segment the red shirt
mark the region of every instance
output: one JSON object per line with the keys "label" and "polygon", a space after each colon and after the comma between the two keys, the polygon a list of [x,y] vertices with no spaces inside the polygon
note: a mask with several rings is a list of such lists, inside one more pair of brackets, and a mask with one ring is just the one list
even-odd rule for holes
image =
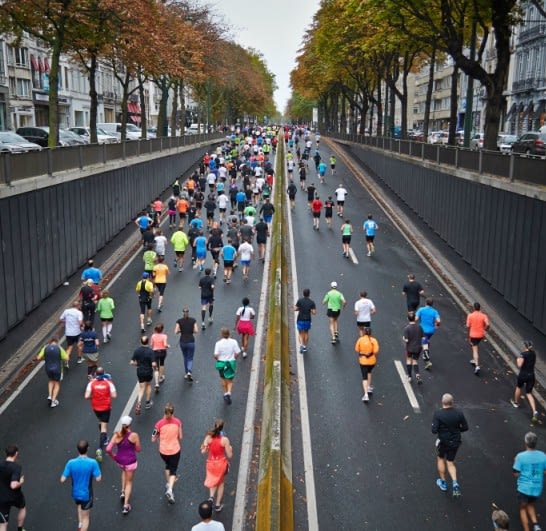
{"label": "red shirt", "polygon": [[469,338],[479,339],[483,338],[488,327],[489,327],[489,323],[486,314],[480,311],[474,311],[467,316],[467,320],[466,325],[469,330]]}
{"label": "red shirt", "polygon": [[112,405],[112,393],[115,392],[115,386],[109,379],[95,379],[88,383],[88,389],[90,393],[91,406],[94,411],[107,411],[111,409]]}
{"label": "red shirt", "polygon": [[314,199],[311,204],[311,208],[312,212],[320,212],[323,206],[323,202],[318,199]]}

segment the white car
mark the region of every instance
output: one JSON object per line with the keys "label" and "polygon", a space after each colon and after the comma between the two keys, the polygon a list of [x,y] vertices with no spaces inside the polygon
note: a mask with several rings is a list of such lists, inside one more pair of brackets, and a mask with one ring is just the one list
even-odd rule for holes
{"label": "white car", "polygon": [[510,154],[512,150],[512,145],[517,139],[517,135],[503,134],[499,134],[497,138],[497,146],[500,152],[504,154]]}
{"label": "white car", "polygon": [[427,138],[427,143],[434,144],[442,143],[441,142],[441,138],[442,132],[440,131],[434,131],[430,132]]}
{"label": "white car", "polygon": [[39,151],[43,148],[37,144],[27,141],[26,139],[19,135],[10,131],[0,131],[0,152],[19,153],[24,153],[30,151]]}
{"label": "white car", "polygon": [[484,133],[474,133],[470,141],[470,149],[474,150],[478,150],[483,149],[484,141]]}
{"label": "white car", "polygon": [[[103,130],[97,127],[97,142],[100,144],[107,144],[114,143],[118,142],[118,138],[114,135],[110,135]],[[89,142],[91,137],[90,131],[90,127],[73,127],[68,129],[84,138]]]}

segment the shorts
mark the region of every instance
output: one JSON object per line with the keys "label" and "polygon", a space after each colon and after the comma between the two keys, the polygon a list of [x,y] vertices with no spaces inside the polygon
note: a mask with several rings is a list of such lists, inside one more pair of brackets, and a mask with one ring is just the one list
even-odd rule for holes
{"label": "shorts", "polygon": [[533,375],[523,375],[519,374],[517,378],[517,382],[516,386],[521,389],[521,388],[525,388],[525,393],[529,395],[532,391],[534,387],[535,383],[535,376]]}
{"label": "shorts", "polygon": [[363,380],[366,380],[368,377],[372,372],[375,366],[376,365],[361,365],[360,363],[360,368]]}
{"label": "shorts", "polygon": [[110,419],[111,411],[111,409],[103,411],[101,411],[93,410],[98,420],[103,423],[108,423]]}
{"label": "shorts", "polygon": [[234,261],[232,260],[224,260],[224,268],[232,268],[234,263]]}
{"label": "shorts", "polygon": [[204,306],[211,304],[214,302],[214,297],[210,296],[212,297],[201,298],[201,305]]}
{"label": "shorts", "polygon": [[66,336],[66,342],[67,346],[73,346],[73,345],[78,343],[80,337],[79,333],[78,335],[72,336]]}
{"label": "shorts", "polygon": [[345,244],[350,244],[351,242],[351,236],[349,235],[343,235],[342,238],[342,243]]}
{"label": "shorts", "polygon": [[177,453],[170,455],[160,453],[161,457],[165,463],[165,469],[169,471],[169,475],[176,476],[181,454],[179,450]]}
{"label": "shorts", "polygon": [[214,217],[214,211],[208,211],[207,209],[206,218],[209,219],[213,219]]}
{"label": "shorts", "polygon": [[90,362],[95,363],[99,361],[99,354],[98,352],[86,353],[84,351],[83,355],[86,359],[86,360]]}
{"label": "shorts", "polygon": [[337,204],[337,206],[344,206],[344,202],[346,201],[342,200],[344,201],[339,201],[338,199]]}
{"label": "shorts", "polygon": [[177,212],[176,210],[168,210],[168,215],[172,217],[175,217]]}
{"label": "shorts", "polygon": [[267,241],[267,238],[260,238],[262,237],[256,239],[256,241],[257,244],[263,244],[265,245]]}
{"label": "shorts", "polygon": [[244,335],[248,335],[253,336],[255,332],[253,322],[250,320],[239,320],[236,326],[236,330],[239,334]]}
{"label": "shorts", "polygon": [[241,258],[240,262],[241,266],[249,266],[251,262],[250,260],[242,260]]}
{"label": "shorts", "polygon": [[175,253],[176,256],[179,257],[183,257],[185,253],[185,250],[176,250]]}
{"label": "shorts", "polygon": [[434,335],[434,332],[430,333],[427,333],[423,332],[422,344],[424,345],[428,345],[432,336]]}
{"label": "shorts", "polygon": [[361,322],[363,321],[357,321],[357,327],[362,328],[366,327],[370,327],[371,323],[371,321]]}
{"label": "shorts", "polygon": [[153,377],[153,371],[147,371],[149,370],[144,371],[137,369],[137,379],[139,383],[147,383],[152,381]]}
{"label": "shorts", "polygon": [[455,457],[459,447],[458,445],[453,447],[444,445],[440,442],[437,446],[437,453],[438,457],[442,459],[446,459],[447,461],[452,462],[455,460]]}
{"label": "shorts", "polygon": [[75,504],[80,506],[82,510],[86,510],[84,511],[90,510],[93,506],[93,498],[91,495],[90,498],[87,500],[74,499]]}
{"label": "shorts", "polygon": [[186,216],[186,212],[179,212],[179,218],[180,220],[185,219],[186,219],[187,215]]}
{"label": "shorts", "polygon": [[329,210],[325,210],[325,218],[331,218],[333,217],[333,213],[332,209],[327,209]]}
{"label": "shorts", "polygon": [[24,508],[26,505],[25,497],[20,491],[11,501],[7,502],[3,502],[0,506],[0,524],[9,522],[9,516],[10,508],[13,507],[20,509]]}
{"label": "shorts", "polygon": [[483,338],[473,338],[471,337],[470,336],[469,341],[472,346],[478,346],[479,344]]}
{"label": "shorts", "polygon": [[272,215],[267,215],[269,216],[264,216],[263,218],[265,222],[269,224],[270,222],[271,224],[272,219]]}
{"label": "shorts", "polygon": [[127,471],[134,471],[136,470],[138,466],[138,462],[136,460],[134,463],[126,464],[128,465],[123,465],[118,463],[118,467],[122,470]]}
{"label": "shorts", "polygon": [[226,212],[226,208],[219,208],[219,212],[221,213],[225,213]]}
{"label": "shorts", "polygon": [[302,321],[298,320],[296,324],[297,326],[297,330],[300,331],[307,331],[311,329],[311,321]]}
{"label": "shorts", "polygon": [[139,301],[140,311],[141,314],[145,314],[146,312],[146,310],[151,310],[152,305],[152,301],[150,298],[147,302]]}
{"label": "shorts", "polygon": [[157,288],[160,295],[163,296],[166,287],[166,283],[156,283],[155,285]]}
{"label": "shorts", "polygon": [[101,322],[108,323],[112,323],[114,319],[112,318],[106,318],[100,317]]}
{"label": "shorts", "polygon": [[213,261],[217,263],[219,262],[219,250],[210,250]]}
{"label": "shorts", "polygon": [[320,218],[321,212],[320,214],[320,210],[319,212],[312,212],[313,218]]}
{"label": "shorts", "polygon": [[328,308],[327,311],[327,317],[332,318],[337,320],[340,314],[340,310],[333,310]]}
{"label": "shorts", "polygon": [[540,498],[537,496],[533,496],[524,494],[519,491],[517,491],[517,498],[520,504],[522,505],[526,505],[535,503]]}
{"label": "shorts", "polygon": [[154,360],[158,366],[163,366],[165,365],[165,361],[167,354],[167,350],[163,349],[159,350],[154,350]]}
{"label": "shorts", "polygon": [[374,243],[375,234],[374,236],[368,235],[366,235],[366,242],[372,243],[373,241]]}
{"label": "shorts", "polygon": [[412,352],[406,351],[406,356],[409,360],[410,359],[417,361],[419,359],[420,353],[421,352]]}
{"label": "shorts", "polygon": [[61,381],[61,371],[59,370],[47,370],[46,368],[46,374],[49,380],[58,382]]}

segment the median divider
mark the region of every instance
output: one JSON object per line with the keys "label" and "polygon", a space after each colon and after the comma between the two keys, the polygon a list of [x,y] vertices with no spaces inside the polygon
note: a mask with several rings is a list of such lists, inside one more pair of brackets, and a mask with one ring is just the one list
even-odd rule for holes
{"label": "median divider", "polygon": [[292,531],[294,527],[293,495],[291,449],[291,410],[289,365],[290,359],[289,347],[288,316],[290,312],[288,266],[286,259],[288,255],[284,248],[288,241],[286,218],[284,146],[284,140],[281,135],[278,143],[275,172],[276,180],[274,195],[274,203],[276,211],[273,221],[270,241],[271,247],[271,260],[268,272],[269,280],[267,319],[265,325],[267,329],[264,348],[265,363],[264,370],[263,402],[256,516],[256,531]]}

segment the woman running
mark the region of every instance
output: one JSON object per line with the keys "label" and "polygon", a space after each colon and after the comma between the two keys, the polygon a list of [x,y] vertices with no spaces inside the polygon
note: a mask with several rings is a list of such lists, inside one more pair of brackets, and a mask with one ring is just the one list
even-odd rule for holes
{"label": "woman running", "polygon": [[210,495],[209,500],[214,507],[216,512],[220,512],[223,508],[222,500],[224,493],[224,484],[225,476],[229,470],[229,460],[233,455],[232,447],[229,440],[225,435],[223,430],[225,422],[221,419],[215,419],[213,428],[208,431],[201,446],[201,454],[208,453],[206,464],[206,476],[204,484],[209,490]]}
{"label": "woman running", "polygon": [[[141,451],[141,443],[138,433],[131,431],[132,418],[128,415],[121,417],[121,431],[115,432],[107,446],[106,451],[114,460],[121,470],[121,487],[120,500],[123,505],[122,514],[128,514],[132,508],[130,501],[132,492],[134,475],[138,465],[137,458],[137,453]],[[114,453],[114,447],[116,447],[116,451]]]}
{"label": "woman running", "polygon": [[165,377],[165,361],[167,354],[167,350],[169,347],[167,334],[164,333],[164,327],[163,323],[159,323],[154,327],[154,332],[151,337],[150,340],[151,347],[154,352],[154,358],[156,365],[154,370],[155,392],[158,393],[160,388],[160,384],[164,383]]}
{"label": "woman running", "polygon": [[102,324],[102,329],[103,343],[108,343],[111,339],[112,324],[114,317],[115,304],[108,290],[104,290],[97,304],[96,309]]}
{"label": "woman running", "polygon": [[80,350],[87,362],[87,370],[88,380],[92,380],[95,376],[96,370],[98,366],[99,358],[98,345],[99,347],[99,339],[93,327],[93,323],[87,320],[84,324],[84,329],[80,336],[79,342]]}
{"label": "woman running", "polygon": [[254,335],[255,331],[254,330],[253,321],[255,314],[253,308],[249,306],[249,299],[246,297],[242,299],[242,306],[238,308],[236,314],[235,329],[241,336],[242,355],[245,359],[247,356],[249,337]]}
{"label": "woman running", "polygon": [[342,238],[342,242],[343,254],[345,258],[349,258],[350,246],[351,242],[351,238],[353,231],[353,229],[349,219],[345,219],[345,221],[341,227]]}
{"label": "woman running", "polygon": [[221,339],[216,342],[214,352],[214,357],[216,360],[216,368],[220,375],[224,401],[229,405],[232,403],[231,393],[236,370],[236,360],[240,352],[239,346],[236,340],[231,338],[229,329],[224,326],[221,330]]}

